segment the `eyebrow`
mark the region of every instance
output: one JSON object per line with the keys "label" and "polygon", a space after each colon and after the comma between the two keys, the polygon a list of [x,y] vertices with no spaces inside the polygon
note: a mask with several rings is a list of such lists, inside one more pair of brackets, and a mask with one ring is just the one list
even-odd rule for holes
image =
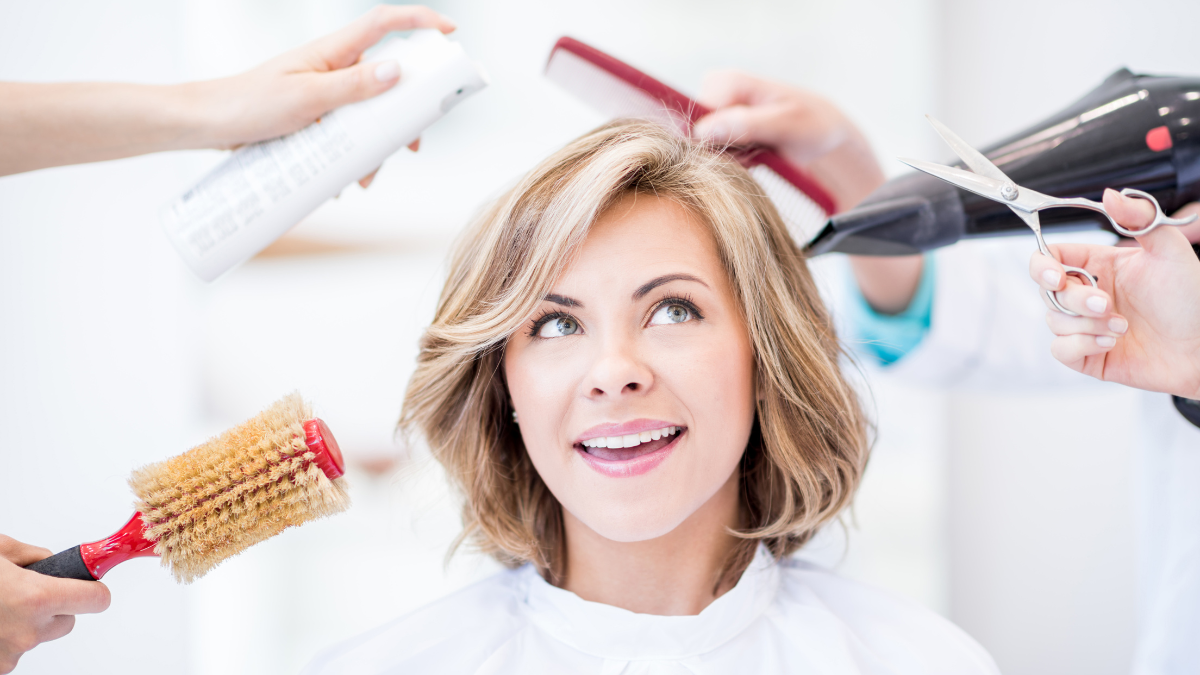
{"label": "eyebrow", "polygon": [[679,280],[692,281],[700,284],[708,288],[708,285],[702,280],[692,275],[683,273],[676,273],[661,276],[651,280],[641,286],[633,293],[632,298],[635,300],[639,300],[656,288],[670,282]]}
{"label": "eyebrow", "polygon": [[582,303],[572,298],[555,294],[547,294],[544,298],[544,300],[566,307],[583,307]]}

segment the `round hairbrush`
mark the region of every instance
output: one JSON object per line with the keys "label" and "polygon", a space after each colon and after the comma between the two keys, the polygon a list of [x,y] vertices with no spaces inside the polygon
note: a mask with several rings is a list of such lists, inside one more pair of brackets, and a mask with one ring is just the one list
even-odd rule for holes
{"label": "round hairbrush", "polygon": [[136,512],[124,527],[105,539],[77,546],[29,565],[25,568],[55,577],[97,580],[119,563],[135,557],[158,556],[180,582],[189,584],[226,559],[293,526],[345,510],[350,505],[342,477],[345,466],[338,446],[324,421],[313,417],[310,409],[298,394],[290,394],[250,420],[178,456],[134,471],[129,483],[137,499]]}

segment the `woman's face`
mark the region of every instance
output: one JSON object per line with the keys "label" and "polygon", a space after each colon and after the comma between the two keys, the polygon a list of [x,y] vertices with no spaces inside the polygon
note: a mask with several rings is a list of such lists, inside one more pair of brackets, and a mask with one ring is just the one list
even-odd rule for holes
{"label": "woman's face", "polygon": [[736,470],[751,433],[755,413],[754,354],[735,296],[718,258],[715,243],[704,224],[675,202],[647,195],[630,195],[613,206],[594,224],[579,255],[506,348],[504,369],[524,444],[541,477],[569,514],[605,538],[625,542],[648,540],[670,532],[714,496]]}

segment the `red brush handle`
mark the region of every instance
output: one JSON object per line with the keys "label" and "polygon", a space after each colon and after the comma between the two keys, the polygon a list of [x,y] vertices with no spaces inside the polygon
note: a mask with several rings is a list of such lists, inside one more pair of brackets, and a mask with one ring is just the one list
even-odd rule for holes
{"label": "red brush handle", "polygon": [[153,550],[156,543],[144,537],[145,528],[141,518],[142,514],[138,512],[117,532],[105,539],[80,545],[80,554],[86,567],[94,579],[98,580],[116,565],[132,558],[156,555]]}

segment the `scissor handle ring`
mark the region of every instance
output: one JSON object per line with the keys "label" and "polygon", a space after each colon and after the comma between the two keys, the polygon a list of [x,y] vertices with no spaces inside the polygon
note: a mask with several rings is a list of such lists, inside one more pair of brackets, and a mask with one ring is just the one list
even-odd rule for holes
{"label": "scissor handle ring", "polygon": [[1151,223],[1146,227],[1136,230],[1131,230],[1120,225],[1105,211],[1105,215],[1116,232],[1123,236],[1132,238],[1146,235],[1162,225],[1182,226],[1195,221],[1198,216],[1194,215],[1184,219],[1176,219],[1167,217],[1163,211],[1160,204],[1153,196],[1146,192],[1131,188],[1125,188],[1120,191],[1122,195],[1149,201],[1155,207],[1155,216]]}
{"label": "scissor handle ring", "polygon": [[[1065,273],[1081,277],[1087,280],[1094,288],[1098,287],[1097,279],[1085,270],[1077,267],[1062,265]],[[1079,314],[1065,308],[1058,300],[1056,291],[1044,290],[1045,295],[1057,310],[1069,316],[1079,316]]]}

